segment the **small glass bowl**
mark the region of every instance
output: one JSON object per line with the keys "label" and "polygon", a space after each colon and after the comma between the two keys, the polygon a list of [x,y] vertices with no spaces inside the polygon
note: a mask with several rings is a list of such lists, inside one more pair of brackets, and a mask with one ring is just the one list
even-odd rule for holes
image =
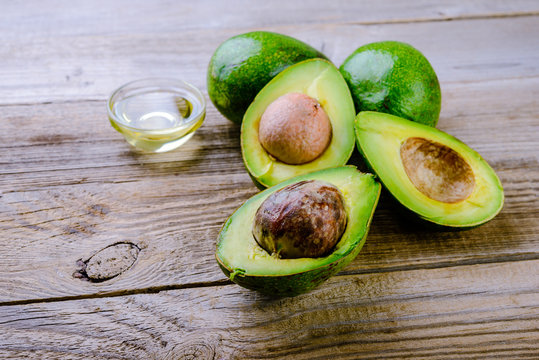
{"label": "small glass bowl", "polygon": [[162,78],[148,78],[134,81],[126,84],[114,91],[107,102],[108,114],[111,125],[122,134],[128,143],[139,149],[150,152],[166,152],[177,148],[189,140],[197,129],[201,126],[205,118],[206,110],[206,104],[203,94],[195,87],[181,80]]}

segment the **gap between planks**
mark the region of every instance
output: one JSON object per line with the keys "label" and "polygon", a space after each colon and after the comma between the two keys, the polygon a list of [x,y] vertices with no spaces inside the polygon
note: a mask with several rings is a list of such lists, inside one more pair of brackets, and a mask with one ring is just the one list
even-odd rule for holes
{"label": "gap between planks", "polygon": [[[16,107],[29,106],[27,107],[46,105],[64,105],[86,103],[98,103],[102,104],[107,101],[107,97],[102,97],[98,98],[80,98],[64,100],[51,100],[31,102],[9,103],[0,103],[0,108]],[[511,81],[539,79],[539,75],[534,75],[530,76],[518,76],[499,78],[487,79],[448,81],[444,81],[442,85],[456,85],[460,84],[464,85],[479,84],[485,84],[490,82]],[[1,148],[7,148],[14,147],[16,146],[1,146]],[[207,90],[202,89],[203,93],[207,96]],[[81,141],[81,143],[86,143],[93,142],[95,141]],[[537,15],[539,17],[539,11]]]}
{"label": "gap between planks", "polygon": [[[0,307],[32,304],[91,299],[118,297],[125,296],[145,294],[154,294],[167,291],[231,285],[237,285],[228,279],[206,282],[197,282],[174,285],[167,285],[127,290],[122,290],[99,293],[88,294],[37,299],[17,300],[0,302]],[[364,270],[342,271],[334,276],[342,276],[365,275],[370,274],[427,270],[489,264],[500,264],[524,261],[528,261],[539,260],[539,253],[525,253],[523,254],[515,254],[493,258],[461,260],[453,262],[449,261],[437,263],[392,267],[375,269]]]}
{"label": "gap between planks", "polygon": [[[243,27],[277,26],[289,23],[297,25],[303,25],[311,23],[330,24],[348,24],[375,25],[437,21],[448,21],[474,19],[505,18],[539,15],[537,4],[532,1],[517,1],[508,6],[504,4],[490,4],[486,1],[465,4],[453,1],[440,1],[434,6],[427,1],[417,2],[412,6],[392,3],[385,1],[379,1],[374,4],[347,4],[345,13],[342,6],[329,6],[323,2],[312,2],[309,7],[310,12],[295,14],[292,18],[281,15],[290,13],[297,8],[286,1],[279,1],[249,9],[255,16],[249,16],[250,20]],[[179,29],[226,28],[237,27],[239,18],[235,16],[225,16],[219,21],[208,24],[207,20],[223,14],[223,10],[240,6],[242,2],[232,1],[222,8],[219,4],[197,7],[181,14],[176,14],[173,7],[167,6],[165,11],[168,16],[174,16],[183,26]],[[158,3],[152,7],[142,3],[132,6],[139,10],[129,14],[130,18],[143,15],[152,18],[160,18],[160,13],[165,7]],[[26,25],[37,14],[29,5],[28,9],[21,7],[14,9],[6,9],[7,19],[17,19],[21,9],[23,11],[22,26]],[[78,13],[67,7],[63,11],[72,17],[77,25],[93,27],[91,35],[100,34],[91,19],[86,16],[81,19],[77,17]],[[114,13],[123,8],[121,2],[116,2],[113,6],[108,3],[94,6],[106,12]],[[157,26],[150,21],[146,24],[150,27],[142,30],[162,31],[171,30]],[[60,12],[60,17],[57,12],[51,17],[53,21],[58,21],[64,13]],[[126,26],[125,19],[114,25],[122,29]],[[361,11],[360,16],[350,15]],[[160,23],[167,23],[167,18]],[[104,21],[109,20],[105,15]],[[374,21],[368,18],[375,17]],[[141,30],[135,26],[135,30]],[[133,26],[132,21],[129,26]]]}
{"label": "gap between planks", "polygon": [[432,17],[409,19],[390,19],[382,21],[368,21],[346,22],[337,23],[336,25],[357,25],[361,26],[380,25],[402,24],[435,22],[458,21],[481,20],[508,18],[530,17],[539,16],[539,11],[521,11],[523,12],[503,13],[482,14],[472,15],[444,16],[438,18]]}

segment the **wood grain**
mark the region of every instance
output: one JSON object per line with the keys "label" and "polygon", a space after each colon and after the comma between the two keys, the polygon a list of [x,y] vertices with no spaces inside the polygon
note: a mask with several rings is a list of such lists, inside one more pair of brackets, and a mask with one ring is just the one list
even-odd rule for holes
{"label": "wood grain", "polygon": [[121,297],[0,307],[0,357],[61,358],[176,359],[180,358],[221,359],[265,359],[272,358],[323,359],[336,356],[343,359],[398,359],[510,358],[529,359],[539,356],[539,328],[539,260],[433,269],[334,277],[312,293],[292,298],[273,300],[233,285]]}
{"label": "wood grain", "polygon": [[[170,1],[50,1],[2,3],[0,14],[0,236],[0,358],[61,359],[328,359],[426,358],[430,359],[539,358],[539,141],[539,3],[533,0],[499,1],[343,1],[303,3],[279,0],[256,3],[243,0],[186,2]],[[365,247],[352,264],[313,292],[293,298],[270,299],[232,284],[220,271],[214,260],[215,239],[224,221],[246,199],[258,192],[243,167],[239,141],[239,127],[224,119],[209,102],[207,120],[191,140],[177,151],[152,155],[132,150],[107,122],[105,100],[112,90],[123,83],[140,77],[167,76],[183,78],[205,91],[206,66],[215,48],[228,37],[251,30],[269,30],[294,36],[325,52],[337,66],[361,44],[388,39],[408,42],[424,52],[439,76],[444,96],[439,128],[459,138],[479,152],[495,168],[505,188],[505,204],[501,213],[489,223],[470,231],[441,232],[407,220],[385,194],[381,197]],[[100,282],[80,280],[80,265],[92,257],[106,259],[124,255],[101,250],[118,243],[132,243],[137,256],[131,253],[109,271],[121,274]],[[364,167],[356,152],[349,163]]]}
{"label": "wood grain", "polygon": [[77,35],[92,36],[107,36],[113,34],[158,34],[197,29],[221,29],[233,28],[246,31],[277,26],[344,23],[367,24],[428,21],[445,21],[459,19],[522,16],[539,13],[539,5],[534,0],[515,0],[511,2],[481,0],[470,2],[463,2],[456,0],[440,0],[436,2],[425,0],[416,0],[412,5],[389,0],[369,1],[340,1],[334,2],[312,1],[303,9],[293,2],[285,0],[276,0],[254,3],[248,0],[230,0],[225,3],[204,0],[191,4],[166,0],[159,0],[150,2],[137,0],[127,2],[99,0],[90,2],[80,1],[44,0],[37,6],[30,1],[24,4],[4,3],[0,15],[0,30],[6,37],[60,37]]}
{"label": "wood grain", "polygon": [[[16,145],[8,144],[0,154],[1,170],[0,228],[5,237],[18,240],[7,242],[0,250],[0,301],[7,302],[76,296],[115,294],[159,288],[183,287],[206,282],[225,281],[213,258],[215,240],[223,222],[240,204],[257,191],[243,167],[239,148],[238,127],[224,119],[210,106],[207,121],[191,141],[177,151],[156,155],[139,153],[131,149],[107,122],[102,102],[76,102],[27,106],[4,106],[4,121],[0,124],[1,134],[9,134]],[[539,213],[539,145],[536,140],[539,87],[539,78],[444,85],[444,102],[439,127],[460,138],[481,153],[497,171],[505,188],[506,202],[502,213],[489,224],[466,232],[443,232],[425,229],[404,219],[392,203],[383,197],[376,212],[367,243],[357,259],[344,270],[346,274],[385,271],[392,269],[423,268],[537,258],[539,225],[537,221]],[[86,259],[104,247],[119,241],[131,241],[142,249],[133,269],[105,283],[88,283],[72,277],[79,259]],[[40,131],[22,131],[21,124]],[[52,125],[41,128],[34,125],[41,122]],[[81,133],[73,135],[70,128],[81,129]],[[351,163],[361,164],[356,153]],[[506,102],[506,92],[512,94],[512,101]],[[85,129],[85,122],[93,125]]]}
{"label": "wood grain", "polygon": [[[86,100],[103,100],[118,86],[134,79],[157,76],[181,78],[202,89],[206,89],[206,69],[212,54],[221,42],[242,32],[243,28],[225,28],[217,32],[213,29],[200,29],[183,32],[145,33],[135,33],[101,36],[72,35],[60,38],[44,36],[14,38],[0,47],[0,56],[3,60],[0,76],[0,104],[24,104]],[[301,26],[274,26],[271,30],[296,37],[323,51],[338,66],[358,47],[370,42],[385,40],[397,40],[410,43],[424,53],[432,64],[442,83],[480,81],[513,78],[522,78],[539,75],[539,37],[527,36],[539,32],[539,15],[513,18],[494,18],[440,22],[422,22],[366,25],[356,24],[309,24]]]}

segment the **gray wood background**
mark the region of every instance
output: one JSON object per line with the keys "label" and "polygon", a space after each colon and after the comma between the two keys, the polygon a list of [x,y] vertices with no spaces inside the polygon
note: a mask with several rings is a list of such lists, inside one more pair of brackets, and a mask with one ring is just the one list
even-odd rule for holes
{"label": "gray wood background", "polygon": [[[0,3],[0,236],[0,358],[71,359],[212,359],[439,358],[539,358],[539,2],[531,0],[501,1],[271,1],[46,1]],[[385,197],[381,199],[364,249],[352,264],[313,292],[293,298],[274,300],[236,286],[224,277],[214,259],[215,240],[222,224],[233,211],[257,191],[243,167],[239,145],[239,127],[224,119],[209,102],[206,122],[189,142],[176,151],[154,155],[134,151],[108,123],[105,100],[113,89],[128,81],[152,75],[184,78],[206,92],[206,67],[213,52],[227,37],[253,30],[268,30],[294,36],[320,49],[338,66],[358,46],[378,40],[401,40],[412,44],[427,56],[440,78],[443,100],[439,128],[456,136],[481,153],[501,177],[507,201],[499,216],[482,227],[462,232],[440,232],[407,223]],[[116,278],[95,284],[75,276],[81,261],[116,242],[131,242],[141,249],[133,266]],[[350,163],[359,163],[356,153]]]}

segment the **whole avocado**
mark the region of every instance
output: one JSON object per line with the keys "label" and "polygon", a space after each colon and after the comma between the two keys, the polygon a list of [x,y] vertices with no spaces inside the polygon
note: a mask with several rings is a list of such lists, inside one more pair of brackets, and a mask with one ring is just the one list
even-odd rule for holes
{"label": "whole avocado", "polygon": [[368,44],[360,47],[349,56],[339,68],[351,91],[357,112],[366,111],[373,111],[387,113],[430,126],[435,127],[438,121],[441,105],[441,91],[437,76],[429,62],[422,53],[410,45],[405,43],[394,41],[382,41]]}
{"label": "whole avocado", "polygon": [[316,58],[322,58],[328,60],[326,56],[306,43],[288,36],[272,32],[256,31],[238,35],[228,39],[217,48],[210,61],[207,74],[207,85],[209,97],[218,110],[227,118],[236,123],[241,123],[245,112],[257,94],[270,80],[287,67],[307,59]]}

